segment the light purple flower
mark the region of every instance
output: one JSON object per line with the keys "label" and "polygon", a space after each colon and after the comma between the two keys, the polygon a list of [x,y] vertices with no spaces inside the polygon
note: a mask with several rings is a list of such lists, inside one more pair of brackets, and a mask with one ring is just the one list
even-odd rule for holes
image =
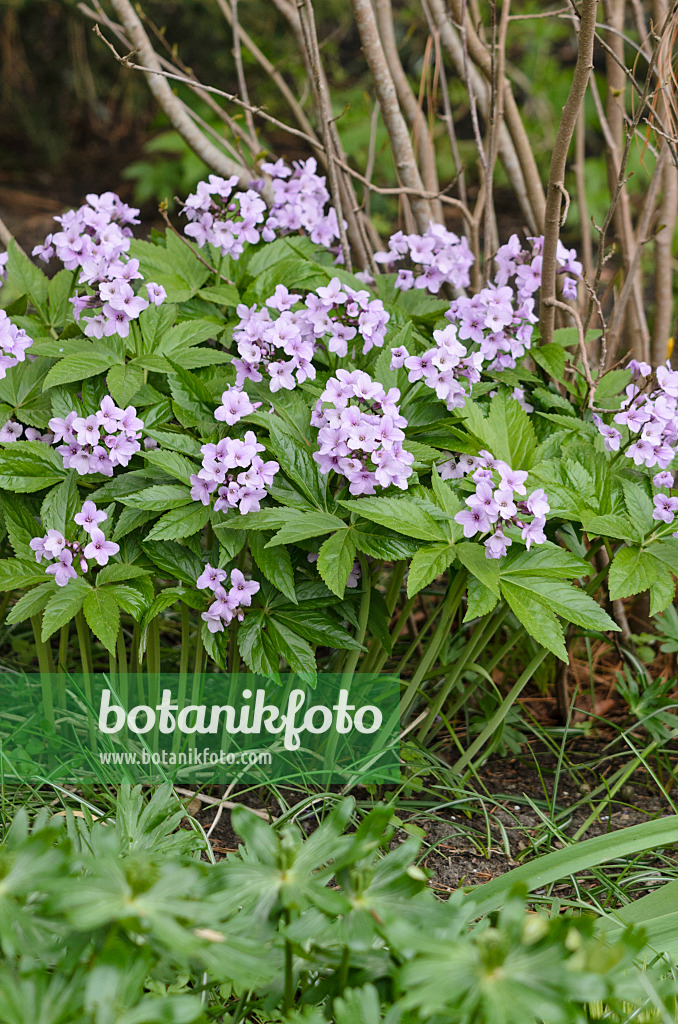
{"label": "light purple flower", "polygon": [[83,503],[81,511],[74,516],[74,520],[76,524],[82,526],[85,532],[91,535],[93,530],[97,528],[99,523],[104,522],[107,518],[107,512],[98,509],[93,501],[88,500]]}
{"label": "light purple flower", "polygon": [[101,566],[106,565],[110,557],[118,553],[120,549],[118,544],[114,542],[106,540],[105,536],[101,530],[95,527],[90,531],[90,543],[84,548],[84,556],[88,559],[94,559]]}

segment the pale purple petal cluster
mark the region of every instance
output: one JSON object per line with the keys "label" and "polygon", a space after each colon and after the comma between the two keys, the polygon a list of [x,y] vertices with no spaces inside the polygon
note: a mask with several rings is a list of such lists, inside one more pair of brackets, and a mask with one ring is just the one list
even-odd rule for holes
{"label": "pale purple petal cluster", "polygon": [[112,541],[108,541],[99,525],[107,519],[107,513],[97,508],[94,502],[90,500],[84,502],[80,512],[74,516],[74,522],[87,534],[87,539],[76,539],[68,540],[59,530],[51,529],[43,536],[34,538],[30,541],[30,547],[34,551],[38,564],[44,559],[53,563],[46,568],[46,573],[54,576],[56,586],[65,587],[71,579],[76,578],[78,567],[82,573],[86,573],[90,567],[89,562],[93,561],[100,567],[106,565],[110,558],[119,552],[119,545]]}
{"label": "pale purple petal cluster", "polygon": [[244,617],[243,609],[250,606],[252,598],[260,589],[260,584],[253,580],[247,580],[241,570],[233,569],[230,574],[230,590],[223,585],[227,575],[225,570],[213,568],[208,562],[205,569],[196,582],[197,589],[210,589],[214,594],[215,599],[206,612],[202,613],[202,617],[211,633],[220,632],[234,619],[241,622]]}
{"label": "pale purple petal cluster", "polygon": [[4,283],[7,276],[7,266],[9,255],[10,254],[6,251],[0,254],[0,288]]}
{"label": "pale purple petal cluster", "polygon": [[7,371],[26,359],[26,351],[32,346],[33,342],[24,329],[18,327],[13,324],[5,310],[0,309],[0,380],[5,378]]}
{"label": "pale purple petal cluster", "polygon": [[[466,289],[470,283],[470,269],[475,259],[466,238],[458,236],[440,224],[431,222],[425,234],[404,234],[401,230],[390,237],[387,251],[375,253],[375,259],[378,263],[387,264],[390,269],[398,269],[395,287],[402,290],[408,290],[412,288],[425,289],[432,293],[438,293],[442,285],[447,284],[456,289]],[[410,266],[399,267],[405,259]]]}
{"label": "pale purple petal cluster", "polygon": [[393,387],[387,392],[364,371],[339,369],[334,377],[329,379],[311,417],[311,425],[318,428],[318,451],[312,455],[324,475],[333,471],[348,479],[352,495],[374,494],[377,486],[386,488],[392,485],[405,490],[415,457],[403,448],[405,420],[399,410],[400,391]]}
{"label": "pale purple petal cluster", "polygon": [[211,173],[208,180],[199,182],[195,192],[187,197],[182,210],[189,222],[184,230],[186,235],[193,239],[201,248],[208,243],[218,249],[222,255],[238,259],[244,250],[245,243],[256,244],[262,238],[261,227],[265,218],[266,204],[254,187],[243,191],[235,191],[239,178],[233,175],[227,179]]}
{"label": "pale purple petal cluster", "polygon": [[257,440],[253,431],[247,431],[243,440],[228,438],[201,446],[203,457],[202,466],[198,474],[190,475],[191,497],[207,506],[215,495],[214,511],[226,511],[237,508],[242,515],[259,510],[261,501],[267,496],[266,488],[271,486],[280,466],[274,461],[264,462],[258,453],[265,449]]}
{"label": "pale purple petal cluster", "polygon": [[[656,370],[656,387],[648,390],[647,383],[653,371],[649,364],[633,360],[629,365],[634,378],[626,389],[626,396],[619,411],[612,418],[617,427],[605,423],[598,414],[594,414],[593,421],[603,439],[606,451],[621,451],[638,466],[657,467],[662,473],[668,470],[674,459],[678,445],[678,371],[672,370],[670,362]],[[619,428],[627,428],[629,444]],[[656,486],[673,486],[669,483]]]}
{"label": "pale purple petal cluster", "polygon": [[35,246],[31,253],[46,262],[55,256],[71,271],[80,271],[77,283],[92,289],[76,293],[71,299],[77,321],[85,311],[97,311],[85,319],[84,334],[90,337],[100,338],[116,334],[122,337],[128,337],[130,325],[152,302],[157,305],[165,299],[165,290],[152,282],[146,285],[148,299],[134,292],[134,282],[143,280],[138,260],[128,258],[133,226],[138,224],[138,210],[128,206],[115,193],[107,192],[100,195],[88,194],[85,205],[54,218],[59,223],[61,230],[47,236],[44,244]]}
{"label": "pale purple petal cluster", "polygon": [[294,161],[291,168],[281,160],[262,164],[262,170],[272,178],[273,202],[263,233],[264,241],[270,241],[277,235],[301,231],[306,232],[314,243],[330,248],[339,237],[337,218],[334,208],[327,209],[330,199],[325,176],[317,174],[317,162],[314,157],[304,161]]}
{"label": "pale purple petal cluster", "polygon": [[74,469],[80,475],[99,473],[111,477],[116,466],[127,466],[132,458],[140,449],[139,442],[144,423],[137,415],[136,407],[129,406],[123,410],[117,407],[110,396],[104,396],[96,413],[80,417],[76,411],[69,412],[66,417],[54,417],[48,421],[65,468]]}
{"label": "pale purple petal cluster", "polygon": [[438,398],[444,402],[449,410],[462,407],[470,390],[461,383],[463,381],[468,385],[479,381],[482,361],[478,353],[472,353],[458,340],[456,325],[450,324],[443,329],[434,331],[433,336],[436,346],[419,356],[410,356],[404,346],[392,350],[391,368],[396,369],[404,366],[408,373],[408,379],[412,383],[422,380],[426,386],[434,390]]}
{"label": "pale purple petal cluster", "polygon": [[[531,248],[525,249],[515,233],[498,251],[495,258],[497,270],[493,282],[472,296],[460,296],[452,302],[446,317],[457,326],[459,340],[477,348],[482,363],[494,371],[514,368],[518,359],[530,348],[535,324],[538,320],[535,310],[535,298],[541,283],[543,237],[530,238]],[[567,250],[559,243],[557,260],[559,273],[562,277],[563,295],[568,298],[576,298],[577,290],[576,282],[581,276],[581,265],[576,259],[576,250]]]}
{"label": "pale purple petal cluster", "polygon": [[465,537],[470,538],[478,534],[491,534],[484,542],[487,558],[498,559],[504,556],[512,541],[505,531],[511,526],[518,526],[528,551],[533,544],[543,544],[547,539],[544,533],[546,515],[551,509],[544,489],[537,489],[528,496],[525,484],[528,475],[527,471],[515,471],[504,461],[494,458],[488,451],[480,451],[479,456],[472,459],[473,468],[469,470],[466,463],[461,472],[451,471],[449,464],[444,464],[447,471],[440,474],[445,478],[462,475],[470,470],[477,490],[466,499],[467,508],[455,514],[455,521],[463,527]]}
{"label": "pale purple petal cluster", "polygon": [[32,441],[39,441],[49,444],[53,443],[53,436],[51,432],[42,433],[39,429],[32,427],[26,427],[24,432],[24,428],[20,423],[10,420],[0,427],[0,442],[6,444],[18,441],[24,433],[25,440]]}
{"label": "pale purple petal cluster", "polygon": [[237,308],[239,320],[232,333],[240,354],[232,361],[237,371],[236,387],[240,389],[246,379],[259,383],[267,374],[270,391],[274,393],[281,389],[292,390],[298,384],[315,379],[316,372],[311,360],[319,346],[341,358],[348,356],[349,346],[361,345],[362,354],[366,354],[374,347],[382,348],[390,316],[380,299],[374,299],[367,290],[355,290],[335,277],[327,284],[305,295],[290,293],[284,285],[278,285],[261,309],[240,304]]}

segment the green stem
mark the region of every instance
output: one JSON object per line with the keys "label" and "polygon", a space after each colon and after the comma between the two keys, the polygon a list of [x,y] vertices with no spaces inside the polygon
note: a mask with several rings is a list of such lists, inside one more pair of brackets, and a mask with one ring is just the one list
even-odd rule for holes
{"label": "green stem", "polygon": [[[358,619],[358,627],[355,639],[362,646],[364,642],[368,624],[372,586],[371,574],[365,554],[359,553],[358,557],[361,569],[361,580],[363,586]],[[348,688],[355,672],[361,653],[361,649],[355,649],[350,652],[344,668],[342,679],[342,688]]]}
{"label": "green stem", "polygon": [[120,690],[120,695],[126,706],[126,702],[128,697],[128,682],[127,675],[128,671],[127,656],[124,633],[121,625],[117,639],[117,657],[119,678]]}
{"label": "green stem", "polygon": [[[497,612],[490,613],[478,626],[459,658],[453,670],[446,678],[430,708],[426,719],[422,726],[418,737],[420,741],[424,740],[446,700],[449,694],[457,684],[463,673],[474,661],[478,652],[501,627],[508,612],[508,607],[504,606]],[[516,642],[514,636],[510,643]],[[450,711],[449,716],[454,712]]]}
{"label": "green stem", "polygon": [[506,717],[515,701],[541,664],[550,653],[546,648],[542,648],[534,657],[507,695],[503,702],[487,723],[485,727],[476,739],[462,756],[455,763],[450,770],[454,774],[460,774],[498,729]]}
{"label": "green stem", "polygon": [[[86,701],[89,707],[93,709],[93,697],[91,675],[93,665],[89,632],[82,609],[76,614],[75,619],[82,671],[84,692]],[[94,728],[93,714],[88,711],[89,733],[92,749],[97,750],[96,736]]]}
{"label": "green stem", "polygon": [[52,731],[55,727],[54,710],[51,677],[54,669],[50,648],[48,642],[42,640],[41,628],[42,630],[41,616],[37,614],[31,618],[39,664],[41,687],[43,699],[43,709],[45,717]]}
{"label": "green stem", "polygon": [[[284,993],[283,1010],[286,1015],[292,1008],[294,1001],[293,951],[291,942],[286,938],[284,949]],[[284,913],[285,924],[289,926],[290,920],[290,913],[287,909]]]}
{"label": "green stem", "polygon": [[409,684],[401,702],[401,713],[403,720],[409,711],[415,699],[421,681],[437,657],[447,635],[462,599],[467,579],[467,571],[462,568],[457,573],[455,577],[450,580],[437,627],[429,642],[423,657]]}
{"label": "green stem", "polygon": [[70,625],[70,621],[61,627],[60,633],[58,653],[57,671],[62,674],[66,671],[67,667],[68,647],[69,643]]}
{"label": "green stem", "polygon": [[393,614],[401,588],[407,565],[406,561],[403,560],[396,563],[393,569],[388,589],[385,600],[389,616]]}
{"label": "green stem", "polygon": [[190,618],[188,606],[183,602],[181,604],[181,645],[179,670],[180,678],[187,677],[188,674],[190,651],[189,641],[190,637]]}

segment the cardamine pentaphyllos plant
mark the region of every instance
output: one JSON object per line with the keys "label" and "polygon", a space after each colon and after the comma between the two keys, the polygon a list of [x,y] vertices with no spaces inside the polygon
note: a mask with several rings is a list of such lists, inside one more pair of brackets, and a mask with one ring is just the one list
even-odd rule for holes
{"label": "cardamine pentaphyllos plant", "polygon": [[[272,202],[256,180],[246,189],[212,174],[182,206],[179,229],[144,241],[132,235],[138,214],[110,192],[57,219],[60,227],[34,254],[57,271],[49,278],[12,245],[7,255],[0,391],[0,485],[6,534],[0,570],[9,627],[31,620],[41,665],[49,668],[55,632],[63,653],[75,619],[79,656],[92,668],[105,649],[116,666],[157,668],[176,651],[180,670],[208,665],[259,672],[396,671],[404,680],[403,713],[430,693],[432,714],[479,685],[476,660],[493,665],[516,637],[525,637],[528,661],[515,697],[550,653],[566,659],[564,627],[595,635],[617,628],[606,603],[649,589],[652,613],[673,601],[678,562],[675,530],[676,371],[633,363],[587,382],[574,329],[559,329],[548,346],[536,334],[542,259],[542,239],[513,236],[499,248],[482,288],[470,289],[472,254],[466,240],[434,224],[421,235],[398,232],[375,258],[383,274],[352,274],[342,268],[336,220],[315,161],[261,165],[272,179]],[[559,247],[557,259],[564,299],[575,297],[582,271],[575,252]],[[414,644],[403,639],[403,629],[422,591],[426,618]],[[107,516],[96,525],[79,522],[87,513]]]}

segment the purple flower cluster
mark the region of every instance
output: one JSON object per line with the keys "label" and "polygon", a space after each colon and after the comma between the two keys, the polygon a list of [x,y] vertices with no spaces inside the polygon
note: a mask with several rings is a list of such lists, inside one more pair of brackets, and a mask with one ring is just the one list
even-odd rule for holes
{"label": "purple flower cluster", "polygon": [[151,302],[158,305],[166,298],[164,287],[154,283],[146,284],[148,299],[134,293],[133,282],[144,279],[139,271],[139,260],[127,258],[132,233],[131,225],[138,224],[138,210],[128,206],[115,193],[107,192],[100,195],[89,194],[85,205],[54,218],[61,225],[61,230],[47,236],[44,244],[35,246],[31,253],[47,263],[55,254],[68,270],[81,271],[77,283],[88,286],[94,291],[77,293],[70,300],[74,307],[76,321],[85,310],[101,310],[87,318],[84,330],[85,335],[98,338],[115,334],[127,338],[131,324]]}
{"label": "purple flower cluster", "polygon": [[462,465],[450,466],[450,462],[441,467],[443,478],[463,475],[470,471],[476,487],[475,493],[466,498],[467,508],[455,514],[455,521],[463,526],[465,537],[470,538],[478,534],[491,533],[484,543],[487,558],[498,559],[504,556],[512,542],[505,532],[510,526],[518,527],[529,551],[532,544],[540,544],[546,541],[544,530],[546,515],[551,509],[543,489],[534,490],[527,498],[525,483],[528,475],[527,471],[517,471],[501,460],[494,458],[488,451],[481,451],[478,457],[465,456]]}
{"label": "purple flower cluster", "polygon": [[214,594],[215,599],[206,612],[202,613],[202,617],[211,633],[221,632],[234,618],[241,622],[244,617],[243,609],[250,606],[252,598],[260,589],[260,584],[252,579],[248,581],[239,569],[233,569],[230,574],[230,589],[226,590],[223,584],[227,576],[226,570],[212,567],[208,562],[205,569],[196,582],[197,589],[210,589]]}
{"label": "purple flower cluster", "polygon": [[24,362],[26,358],[26,350],[32,346],[33,342],[24,329],[16,327],[11,321],[5,310],[0,309],[0,380],[6,377],[7,370],[15,366],[20,362]]}
{"label": "purple flower cluster", "polygon": [[44,536],[33,538],[30,542],[30,547],[35,552],[36,560],[39,564],[43,558],[54,563],[45,570],[47,574],[53,575],[57,586],[62,587],[66,586],[69,580],[77,577],[76,566],[85,574],[89,568],[89,561],[93,560],[100,566],[106,565],[110,557],[119,552],[119,544],[107,540],[99,524],[107,520],[107,513],[98,509],[93,501],[89,500],[82,505],[81,511],[74,516],[74,522],[87,534],[87,540],[67,540],[60,531],[51,528]]}
{"label": "purple flower cluster", "polygon": [[64,467],[76,470],[79,475],[99,473],[112,477],[115,466],[127,466],[134,454],[140,450],[139,440],[144,423],[137,415],[136,407],[130,406],[123,410],[118,408],[110,396],[102,398],[98,412],[85,416],[80,416],[73,410],[65,418],[55,417],[49,420],[49,426],[54,436],[54,443],[64,442],[57,449],[62,456]]}
{"label": "purple flower cluster", "polygon": [[201,248],[208,243],[219,249],[222,255],[238,259],[244,249],[245,241],[255,245],[262,236],[261,224],[264,220],[266,205],[259,192],[252,188],[245,191],[233,191],[238,183],[237,175],[227,179],[211,173],[208,180],[199,182],[195,193],[188,196],[182,209],[189,222],[184,230],[186,235],[194,239]]}
{"label": "purple flower cluster", "polygon": [[463,407],[468,393],[460,381],[464,379],[471,384],[479,381],[482,358],[479,353],[470,353],[458,339],[456,326],[451,324],[443,329],[434,331],[433,335],[436,345],[420,356],[410,356],[404,345],[391,350],[391,369],[398,369],[404,366],[408,370],[408,380],[413,383],[423,379],[425,385],[435,391],[438,398],[446,403],[448,410]]}
{"label": "purple flower cluster", "polygon": [[402,290],[408,290],[413,288],[424,289],[436,294],[444,283],[456,289],[466,289],[470,283],[469,271],[474,261],[474,257],[467,240],[447,230],[443,225],[432,222],[424,234],[404,234],[401,230],[390,237],[387,251],[375,253],[375,259],[378,263],[387,264],[391,270],[407,258],[414,269],[398,268],[395,287]]}
{"label": "purple flower cluster", "polygon": [[285,234],[302,230],[309,234],[314,243],[330,248],[339,237],[337,218],[334,208],[326,209],[330,199],[325,176],[317,175],[317,162],[313,157],[305,161],[295,161],[291,168],[280,159],[273,163],[262,163],[262,170],[272,178],[273,202],[263,233],[264,240],[270,240],[277,234]]}
{"label": "purple flower cluster", "polygon": [[[457,325],[459,340],[478,347],[478,351],[488,369],[495,370],[512,369],[530,347],[535,323],[539,320],[535,313],[535,295],[541,284],[543,237],[530,238],[531,249],[525,249],[515,233],[498,251],[495,258],[497,270],[493,282],[472,297],[462,296],[452,302],[446,317]],[[558,253],[558,272],[563,276],[563,293],[566,298],[577,298],[577,279],[581,277],[582,266],[576,259],[576,250],[567,250],[559,242]]]}
{"label": "purple flower cluster", "polygon": [[308,233],[314,242],[329,247],[338,237],[336,214],[332,208],[325,214],[325,208],[330,198],[325,177],[317,174],[317,161],[312,159],[295,162],[291,168],[281,160],[262,164],[262,170],[272,178],[273,202],[269,211],[260,193],[264,183],[255,179],[246,190],[237,190],[238,179],[235,175],[227,179],[211,174],[207,180],[199,183],[195,192],[187,197],[182,210],[189,221],[184,233],[194,239],[200,248],[209,243],[223,254],[237,260],[243,252],[245,243],[255,244],[260,241],[270,242],[278,235],[302,230]]}
{"label": "purple flower cluster", "polygon": [[254,432],[246,431],[244,440],[225,438],[216,443],[209,443],[202,446],[202,467],[198,474],[190,475],[191,497],[205,505],[210,504],[212,494],[216,492],[215,511],[226,511],[237,508],[242,515],[259,510],[260,503],[266,496],[266,488],[272,484],[279,467],[276,461],[264,462],[258,453],[264,450],[264,446],[258,443]]}
{"label": "purple flower cluster", "polygon": [[[9,420],[0,429],[0,442],[7,444],[15,442],[19,440],[24,431],[24,427],[19,423],[15,421]],[[43,434],[39,429],[32,427],[25,427],[25,439],[29,441],[40,441],[49,444],[53,443],[53,435],[49,432]]]}
{"label": "purple flower cluster", "polygon": [[386,488],[393,484],[403,490],[407,488],[407,479],[411,475],[414,456],[403,448],[405,418],[400,414],[398,404],[400,393],[396,387],[387,391],[364,371],[339,369],[335,377],[329,379],[311,417],[311,425],[319,429],[318,437],[319,449],[313,454],[321,473],[326,474],[333,470],[349,481],[351,495],[374,494],[376,485]]}
{"label": "purple flower cluster", "polygon": [[[662,471],[658,476],[662,477],[674,460],[678,443],[678,371],[672,370],[670,362],[656,370],[657,387],[647,391],[647,383],[653,371],[649,364],[633,360],[629,364],[634,380],[626,387],[626,397],[619,412],[614,415],[613,422],[627,428],[631,442],[624,447],[624,454],[638,466],[657,467]],[[599,415],[594,414],[593,420],[603,439],[606,451],[619,451],[623,440],[622,432],[615,427],[605,424]]]}
{"label": "purple flower cluster", "polygon": [[271,392],[275,393],[281,388],[292,390],[296,385],[317,376],[312,359],[319,344],[342,358],[348,356],[348,345],[358,337],[362,342],[362,353],[366,354],[374,347],[383,347],[389,316],[381,300],[373,299],[368,291],[353,289],[333,277],[328,285],[319,287],[302,299],[301,294],[290,293],[284,285],[278,285],[261,310],[241,304],[237,308],[239,319],[233,335],[238,347],[239,358],[232,360],[237,372],[236,387],[241,388],[246,378],[259,383],[267,373]]}

